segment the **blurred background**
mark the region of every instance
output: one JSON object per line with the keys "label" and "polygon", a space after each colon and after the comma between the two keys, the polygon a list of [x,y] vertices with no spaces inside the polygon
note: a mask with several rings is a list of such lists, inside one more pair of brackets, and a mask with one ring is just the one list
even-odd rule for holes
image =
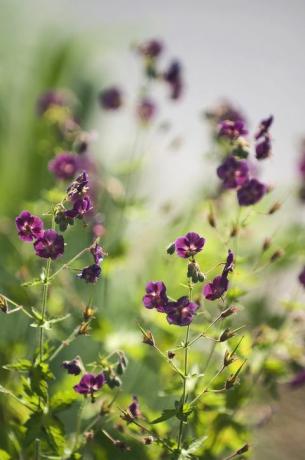
{"label": "blurred background", "polygon": [[[87,0],[30,0],[23,2],[16,0],[0,0],[0,140],[1,288],[16,295],[15,286],[24,276],[23,267],[37,268],[26,249],[21,249],[16,237],[11,234],[11,221],[24,206],[29,206],[55,184],[46,166],[55,149],[44,136],[36,111],[36,100],[47,88],[67,88],[77,95],[76,112],[83,128],[95,132],[92,154],[109,176],[119,176],[128,165],[133,147],[137,141],[135,117],[131,116],[141,82],[140,65],[131,46],[152,37],[164,41],[166,55],[179,60],[183,67],[185,86],[181,100],[165,102],[165,91],[159,87],[153,94],[158,102],[157,121],[140,140],[139,150],[145,150],[145,156],[141,160],[142,174],[135,189],[145,201],[145,207],[130,207],[128,211],[133,219],[126,232],[129,248],[128,258],[124,259],[124,248],[115,246],[109,224],[105,240],[117,257],[115,268],[108,262],[106,273],[115,273],[117,278],[109,284],[105,283],[96,296],[104,306],[93,334],[94,342],[83,352],[89,356],[100,349],[102,341],[106,350],[129,344],[132,358],[139,360],[141,353],[135,349],[139,339],[131,312],[137,311],[148,269],[144,258],[154,250],[159,257],[173,232],[162,231],[170,208],[172,216],[186,207],[201,188],[209,189],[208,175],[211,168],[204,155],[210,147],[208,126],[204,122],[203,113],[221,100],[229,100],[245,110],[252,131],[260,120],[272,113],[275,117],[273,157],[264,167],[261,177],[278,187],[280,197],[286,197],[289,184],[295,180],[300,139],[304,134],[305,107],[304,86],[305,68],[303,46],[305,35],[305,2],[296,0],[288,5],[284,0],[223,2],[219,0],[197,1],[170,0],[149,2],[145,0],[121,1]],[[255,436],[255,460],[304,460],[302,435],[304,420],[304,388],[287,396],[284,391],[281,404],[276,404],[276,418]],[[17,336],[27,342],[31,340],[22,319],[10,318],[1,332],[1,365],[10,360],[7,343],[13,355],[23,355],[24,343],[15,341]],[[110,84],[122,88],[126,103],[118,115],[101,112],[98,102],[99,91]],[[141,380],[141,364],[132,364],[126,390],[147,393],[146,382],[137,385],[137,379]],[[20,301],[33,301],[36,296],[21,289],[17,296]],[[54,310],[60,310],[64,294],[60,289],[55,292],[56,298]],[[73,308],[80,308],[71,294],[69,300]],[[111,303],[105,304],[108,294],[107,289],[112,289]],[[15,329],[16,337],[11,336],[12,324]],[[141,254],[136,250],[140,241]],[[287,425],[290,432],[287,442]],[[122,275],[125,282],[118,282]],[[152,271],[157,270],[152,262]]]}

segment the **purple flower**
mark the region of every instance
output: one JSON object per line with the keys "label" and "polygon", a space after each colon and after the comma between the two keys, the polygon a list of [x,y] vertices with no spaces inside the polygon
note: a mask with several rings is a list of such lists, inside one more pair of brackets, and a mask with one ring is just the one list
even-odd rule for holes
{"label": "purple flower", "polygon": [[302,386],[305,385],[305,370],[303,370],[301,371],[295,375],[293,379],[289,382],[290,387],[293,388],[297,388]]}
{"label": "purple flower", "polygon": [[221,298],[223,294],[227,291],[229,282],[227,278],[227,276],[222,274],[223,275],[217,276],[215,277],[212,282],[211,282],[204,286],[203,291],[205,298],[212,301]]}
{"label": "purple flower", "polygon": [[165,312],[167,315],[167,320],[169,324],[173,324],[181,326],[185,326],[191,323],[196,312],[199,307],[196,303],[191,302],[187,296],[183,296],[176,301],[168,303],[165,308]]}
{"label": "purple flower", "polygon": [[225,188],[236,188],[242,185],[249,180],[249,167],[247,161],[243,160],[238,160],[235,156],[231,155],[231,156],[227,157],[223,163],[217,168],[217,174],[219,178],[223,180],[223,184]]}
{"label": "purple flower", "polygon": [[67,180],[73,178],[79,169],[79,163],[77,155],[67,152],[63,152],[59,154],[53,159],[49,162],[48,167],[51,172],[59,179]]}
{"label": "purple flower", "polygon": [[225,265],[223,269],[222,275],[225,276],[227,276],[229,272],[231,272],[233,271],[234,263],[234,256],[233,252],[229,249]]}
{"label": "purple flower", "polygon": [[33,215],[27,210],[21,212],[19,216],[17,216],[15,221],[19,236],[21,240],[25,241],[30,242],[42,236],[43,234],[43,224],[42,220],[38,217]]}
{"label": "purple flower", "polygon": [[170,95],[171,99],[178,99],[181,95],[183,87],[183,85],[181,73],[181,64],[177,61],[173,61],[170,65],[165,73],[164,73],[163,77],[165,81],[169,84],[171,92]]}
{"label": "purple flower", "polygon": [[245,124],[243,120],[238,120],[234,121],[228,120],[224,120],[220,122],[219,127],[218,135],[221,137],[225,137],[232,140],[236,140],[238,138],[243,135],[246,135],[248,132],[246,128],[245,129]]}
{"label": "purple flower", "polygon": [[63,106],[67,105],[68,101],[67,100],[67,95],[64,91],[60,90],[48,90],[40,96],[37,102],[37,111],[39,115],[43,115],[51,106]]}
{"label": "purple flower", "polygon": [[205,243],[205,239],[198,234],[194,232],[189,232],[184,236],[176,239],[175,244],[175,248],[177,255],[183,258],[187,258],[192,257],[203,249]]}
{"label": "purple flower", "polygon": [[259,160],[265,159],[269,157],[271,154],[271,141],[270,136],[266,135],[265,135],[261,141],[256,144],[255,148],[256,154],[256,158]]}
{"label": "purple flower", "polygon": [[253,205],[260,201],[265,194],[267,190],[266,186],[257,180],[253,178],[248,182],[241,187],[237,192],[237,196],[238,200],[240,206],[248,206]]}
{"label": "purple flower", "polygon": [[103,249],[103,248],[96,243],[94,246],[91,246],[90,251],[93,257],[96,264],[99,264],[104,258],[107,254]]}
{"label": "purple flower", "polygon": [[166,288],[165,284],[161,281],[151,282],[153,281],[147,283],[146,288],[146,294],[143,298],[143,303],[145,307],[149,309],[156,308],[160,312],[164,312],[164,309],[168,302],[168,299],[166,293]]}
{"label": "purple flower", "polygon": [[128,407],[128,410],[130,414],[133,418],[137,418],[141,416],[141,412],[139,402],[137,396],[133,396],[132,402],[131,403]]}
{"label": "purple flower", "polygon": [[107,110],[116,110],[121,107],[122,103],[122,99],[121,92],[117,87],[111,87],[102,91],[99,96],[99,100],[102,107]]}
{"label": "purple flower", "polygon": [[86,267],[82,269],[81,273],[77,275],[79,278],[83,279],[88,283],[96,283],[98,280],[101,274],[101,267],[97,264],[93,264],[91,265]]}
{"label": "purple flower", "polygon": [[236,107],[230,102],[226,101],[224,101],[214,107],[213,109],[206,112],[206,117],[214,122],[219,123],[225,120],[229,120],[234,121],[241,120],[245,122],[245,117],[243,113]]}
{"label": "purple flower", "polygon": [[34,248],[36,253],[39,257],[46,258],[50,258],[54,260],[63,255],[64,251],[64,238],[55,231],[51,229],[44,231],[43,235],[34,242]]}
{"label": "purple flower", "polygon": [[84,215],[91,211],[93,208],[91,200],[89,196],[84,196],[80,198],[79,198],[74,202],[73,206],[74,207],[70,210],[65,211],[65,215],[69,218],[77,218],[81,219]]}
{"label": "purple flower", "polygon": [[150,58],[154,58],[158,57],[161,53],[163,49],[163,45],[161,41],[154,39],[152,39],[139,46],[139,52],[143,55]]}
{"label": "purple flower", "polygon": [[255,135],[255,139],[259,139],[267,134],[272,124],[274,119],[272,115],[266,119],[262,120]]}
{"label": "purple flower", "polygon": [[301,157],[299,164],[299,171],[303,179],[304,177],[305,179],[305,151],[304,151]]}
{"label": "purple flower", "polygon": [[70,361],[65,361],[62,363],[62,367],[67,370],[68,374],[75,375],[79,375],[81,372],[81,363],[79,358],[77,357]]}
{"label": "purple flower", "polygon": [[84,170],[70,185],[67,189],[67,194],[70,200],[73,202],[80,198],[82,198],[89,190],[89,184],[88,175]]}
{"label": "purple flower", "polygon": [[156,112],[156,107],[154,103],[154,102],[147,98],[143,98],[140,102],[137,107],[137,115],[141,122],[146,123],[150,122],[154,116]]}
{"label": "purple flower", "polygon": [[75,391],[81,394],[88,395],[88,394],[92,395],[97,391],[104,385],[106,380],[104,375],[105,374],[101,373],[96,376],[92,374],[88,373],[86,373],[81,379],[79,383],[73,387]]}
{"label": "purple flower", "polygon": [[303,269],[301,272],[298,277],[299,281],[303,286],[305,289],[305,265]]}

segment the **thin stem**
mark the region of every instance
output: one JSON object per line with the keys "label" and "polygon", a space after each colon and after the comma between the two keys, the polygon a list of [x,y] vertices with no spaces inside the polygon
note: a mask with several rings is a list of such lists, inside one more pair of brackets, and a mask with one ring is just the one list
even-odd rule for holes
{"label": "thin stem", "polygon": [[85,400],[83,400],[80,406],[76,421],[76,425],[74,442],[73,451],[77,450],[79,438],[81,430],[81,425],[82,415],[85,404]]}
{"label": "thin stem", "polygon": [[154,348],[166,361],[175,371],[176,372],[178,373],[180,377],[184,380],[184,375],[181,370],[177,368],[177,367],[172,360],[167,357],[155,344],[154,347]]}
{"label": "thin stem", "polygon": [[[222,373],[225,368],[225,366],[223,366],[210,380],[204,389],[191,401],[190,405],[192,405],[196,403],[201,397],[204,393],[206,393],[210,391],[212,391],[208,388],[214,380]],[[214,389],[213,391],[215,391]]]}
{"label": "thin stem", "polygon": [[40,458],[40,439],[35,439],[35,460],[40,460],[41,456]]}
{"label": "thin stem", "polygon": [[87,252],[90,251],[90,247],[88,247],[84,249],[77,254],[71,259],[66,263],[64,264],[48,278],[51,280],[57,276],[64,268],[68,268],[71,264],[81,256]]}
{"label": "thin stem", "polygon": [[17,303],[8,297],[2,294],[0,294],[0,296],[6,300],[9,303],[15,306],[16,308],[13,310],[8,311],[7,314],[10,314],[16,312],[20,310],[29,317],[32,318],[34,317],[25,309],[25,307]]}
{"label": "thin stem", "polygon": [[129,422],[133,424],[134,424],[140,428],[145,432],[154,437],[154,438],[171,452],[174,452],[174,450],[161,438],[153,431],[147,428],[137,420],[133,419]]}
{"label": "thin stem", "polygon": [[[189,335],[190,325],[187,326],[185,341],[184,360],[184,373],[183,386],[183,390],[181,400],[181,404],[182,410],[185,403],[186,397],[186,382],[188,371],[188,343]],[[179,427],[178,440],[178,450],[180,450],[183,432],[183,420],[181,420],[180,423]]]}
{"label": "thin stem", "polygon": [[[42,299],[42,307],[41,316],[42,316],[41,320],[42,324],[43,324],[45,317],[47,306],[47,300],[50,275],[51,262],[51,258],[48,258],[47,262],[45,278],[43,286]],[[43,327],[40,328],[39,347],[39,359],[40,363],[42,361],[43,349]]]}
{"label": "thin stem", "polygon": [[78,336],[79,326],[77,326],[73,331],[68,337],[68,338],[61,342],[61,343],[58,347],[49,358],[49,362],[51,362],[62,350],[64,348],[71,344],[77,337]]}

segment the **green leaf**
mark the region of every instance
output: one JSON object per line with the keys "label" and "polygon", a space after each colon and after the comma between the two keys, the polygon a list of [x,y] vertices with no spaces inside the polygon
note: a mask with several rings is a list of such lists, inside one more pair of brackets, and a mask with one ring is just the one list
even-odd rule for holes
{"label": "green leaf", "polygon": [[187,453],[191,454],[196,452],[202,445],[206,440],[207,440],[208,436],[203,436],[194,441],[190,444],[187,450]]}
{"label": "green leaf", "polygon": [[2,367],[7,370],[16,370],[20,372],[27,372],[32,368],[33,364],[32,362],[26,359],[21,359],[14,363],[5,365],[5,366]]}
{"label": "green leaf", "polygon": [[157,418],[150,422],[151,424],[155,424],[160,423],[176,416],[177,412],[177,410],[175,409],[165,409],[164,411],[163,409],[161,416]]}
{"label": "green leaf", "polygon": [[1,449],[0,450],[0,459],[3,460],[11,460],[11,456],[5,451]]}
{"label": "green leaf", "polygon": [[55,449],[56,453],[60,455],[63,454],[64,449],[65,445],[64,431],[62,422],[56,417],[50,417],[45,427],[45,431],[47,436],[47,439],[51,447]]}
{"label": "green leaf", "polygon": [[74,392],[68,390],[66,391],[62,391],[58,392],[52,397],[50,402],[50,406],[52,413],[56,413],[66,409],[70,407],[78,398],[77,394]]}

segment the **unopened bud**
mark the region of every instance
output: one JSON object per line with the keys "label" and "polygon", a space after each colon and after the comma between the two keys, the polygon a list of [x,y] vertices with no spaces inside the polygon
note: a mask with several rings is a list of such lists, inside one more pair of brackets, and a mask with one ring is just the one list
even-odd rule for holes
{"label": "unopened bud", "polygon": [[239,226],[235,224],[232,227],[231,234],[230,232],[230,237],[232,237],[232,238],[237,236],[239,233]]}
{"label": "unopened bud", "polygon": [[275,202],[271,207],[268,212],[269,215],[271,215],[278,211],[281,207],[283,205],[279,202]]}
{"label": "unopened bud", "polygon": [[154,438],[151,436],[147,436],[143,438],[143,444],[146,445],[150,445],[154,442]]}
{"label": "unopened bud", "polygon": [[220,336],[219,339],[220,342],[222,342],[226,341],[231,338],[235,335],[235,331],[231,330],[230,328],[226,328]]}
{"label": "unopened bud", "polygon": [[175,353],[171,351],[169,351],[168,350],[167,355],[169,359],[173,359],[175,357]]}
{"label": "unopened bud", "polygon": [[281,249],[277,250],[272,254],[270,258],[270,262],[274,262],[280,258],[284,255],[284,253]]}
{"label": "unopened bud", "polygon": [[172,255],[174,254],[175,250],[175,244],[174,242],[172,243],[168,246],[166,250],[167,254]]}
{"label": "unopened bud", "polygon": [[80,335],[88,335],[90,328],[89,324],[86,322],[82,322],[79,328],[78,333]]}
{"label": "unopened bud", "polygon": [[220,316],[221,319],[226,318],[238,312],[239,310],[236,306],[232,306],[228,308],[221,313]]}
{"label": "unopened bud", "polygon": [[93,440],[94,438],[94,432],[95,431],[91,430],[84,433],[85,440],[88,441],[86,442]]}
{"label": "unopened bud", "polygon": [[241,447],[241,448],[236,451],[236,455],[240,455],[244,453],[248,452],[250,447],[249,444],[245,444],[245,445]]}
{"label": "unopened bud", "polygon": [[6,299],[2,296],[0,294],[0,311],[4,313],[7,313],[8,311],[8,307]]}
{"label": "unopened bud", "polygon": [[216,222],[214,214],[212,209],[208,212],[207,219],[209,224],[212,228],[216,228]]}
{"label": "unopened bud", "polygon": [[193,283],[202,282],[205,280],[205,277],[203,273],[201,272],[199,264],[196,262],[189,262],[188,264],[187,277],[190,278],[191,278]]}
{"label": "unopened bud", "polygon": [[266,238],[263,243],[262,248],[262,252],[263,252],[267,251],[270,247],[272,243],[272,242],[271,238]]}
{"label": "unopened bud", "polygon": [[235,360],[235,359],[232,353],[227,350],[226,349],[223,362],[223,366],[226,367],[232,364]]}
{"label": "unopened bud", "polygon": [[143,336],[143,343],[144,343],[151,346],[155,346],[155,341],[151,331],[149,330],[146,331],[142,330]]}
{"label": "unopened bud", "polygon": [[87,322],[94,317],[94,309],[88,306],[87,305],[83,312],[83,318],[85,322]]}
{"label": "unopened bud", "polygon": [[119,352],[119,359],[116,370],[117,374],[122,375],[125,371],[127,367],[128,363],[128,360],[125,354],[121,352]]}

